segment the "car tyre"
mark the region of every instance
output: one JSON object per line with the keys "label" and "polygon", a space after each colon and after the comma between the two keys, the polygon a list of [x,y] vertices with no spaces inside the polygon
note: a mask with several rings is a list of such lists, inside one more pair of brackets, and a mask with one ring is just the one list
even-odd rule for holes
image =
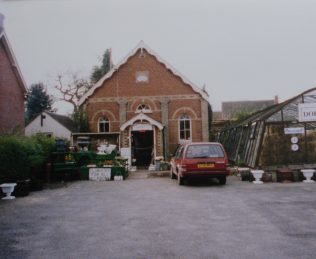
{"label": "car tyre", "polygon": [[218,178],[220,186],[221,185],[225,185],[226,183],[226,176],[222,176],[224,177],[220,177]]}
{"label": "car tyre", "polygon": [[180,176],[179,172],[178,174],[178,179],[177,177],[178,181],[179,186],[180,185],[184,185],[184,178]]}
{"label": "car tyre", "polygon": [[176,177],[174,173],[173,172],[172,167],[170,170],[170,178],[172,179],[176,179]]}

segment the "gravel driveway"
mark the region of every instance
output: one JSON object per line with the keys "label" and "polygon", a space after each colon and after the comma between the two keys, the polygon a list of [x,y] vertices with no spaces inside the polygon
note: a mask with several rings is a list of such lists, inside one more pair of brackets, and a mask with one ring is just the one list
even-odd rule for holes
{"label": "gravel driveway", "polygon": [[185,186],[178,186],[177,182],[168,178],[128,179],[124,181],[99,182],[83,181],[68,183],[57,188],[31,193],[30,196],[10,201],[0,200],[0,258],[209,258],[315,258],[316,250],[316,184],[298,183],[271,183],[260,185],[240,181],[237,177],[230,176],[225,187],[214,183],[203,184],[195,181]]}

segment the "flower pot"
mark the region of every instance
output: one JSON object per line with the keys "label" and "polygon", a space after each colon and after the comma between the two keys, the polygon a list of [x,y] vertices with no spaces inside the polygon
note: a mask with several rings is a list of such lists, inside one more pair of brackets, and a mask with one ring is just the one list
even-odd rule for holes
{"label": "flower pot", "polygon": [[251,172],[255,179],[256,180],[252,182],[256,184],[262,184],[263,182],[259,179],[261,179],[264,172],[263,170],[251,170]]}
{"label": "flower pot", "polygon": [[12,191],[13,192],[16,185],[16,183],[4,183],[0,185],[1,188],[3,193],[7,195],[1,199],[5,200],[8,200],[15,199],[15,196],[11,196]]}
{"label": "flower pot", "polygon": [[21,180],[17,181],[17,184],[13,193],[13,195],[17,197],[21,197],[29,195],[30,191],[30,180],[28,179],[24,180]]}
{"label": "flower pot", "polygon": [[306,179],[307,180],[302,181],[306,183],[312,183],[316,181],[310,179],[313,177],[315,170],[313,169],[302,169],[301,171]]}
{"label": "flower pot", "polygon": [[294,179],[292,170],[291,170],[288,168],[279,168],[276,170],[277,176],[277,181],[280,182],[286,183],[289,182],[293,182]]}
{"label": "flower pot", "polygon": [[240,175],[241,180],[244,181],[249,181],[250,179],[250,169],[247,167],[239,167],[237,170],[239,175]]}
{"label": "flower pot", "polygon": [[263,175],[261,180],[264,182],[272,182],[272,174],[270,173],[266,173],[266,171]]}

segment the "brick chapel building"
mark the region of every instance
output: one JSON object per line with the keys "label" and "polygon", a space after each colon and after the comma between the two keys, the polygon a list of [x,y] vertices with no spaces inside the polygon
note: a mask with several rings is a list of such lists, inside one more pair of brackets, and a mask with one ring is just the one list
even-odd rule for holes
{"label": "brick chapel building", "polygon": [[3,21],[4,17],[0,12],[0,134],[3,133],[24,132],[24,102],[27,91],[26,85],[24,81],[11,47],[7,37],[3,25]]}
{"label": "brick chapel building", "polygon": [[161,156],[168,160],[170,153],[174,152],[178,144],[185,141],[209,141],[211,109],[208,100],[208,94],[188,80],[144,43],[140,42],[122,61],[99,80],[81,99],[79,103],[84,107],[89,121],[90,136],[99,141],[103,140],[118,145],[122,154],[130,158],[135,158],[137,166],[146,166],[154,162],[156,157]]}

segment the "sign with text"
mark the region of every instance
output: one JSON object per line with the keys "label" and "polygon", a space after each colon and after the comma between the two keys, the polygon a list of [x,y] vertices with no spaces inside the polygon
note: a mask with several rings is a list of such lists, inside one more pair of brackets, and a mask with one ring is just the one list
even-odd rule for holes
{"label": "sign with text", "polygon": [[89,180],[98,181],[104,181],[111,180],[111,168],[90,168],[89,171]]}
{"label": "sign with text", "polygon": [[291,128],[284,128],[284,133],[288,135],[295,134],[304,134],[304,127],[293,127]]}
{"label": "sign with text", "polygon": [[316,121],[316,103],[302,103],[298,105],[299,115],[299,119],[298,117],[299,122],[307,122]]}
{"label": "sign with text", "polygon": [[140,124],[135,124],[132,126],[132,130],[135,131],[140,131],[153,130],[153,128],[151,124],[142,124],[138,123]]}

